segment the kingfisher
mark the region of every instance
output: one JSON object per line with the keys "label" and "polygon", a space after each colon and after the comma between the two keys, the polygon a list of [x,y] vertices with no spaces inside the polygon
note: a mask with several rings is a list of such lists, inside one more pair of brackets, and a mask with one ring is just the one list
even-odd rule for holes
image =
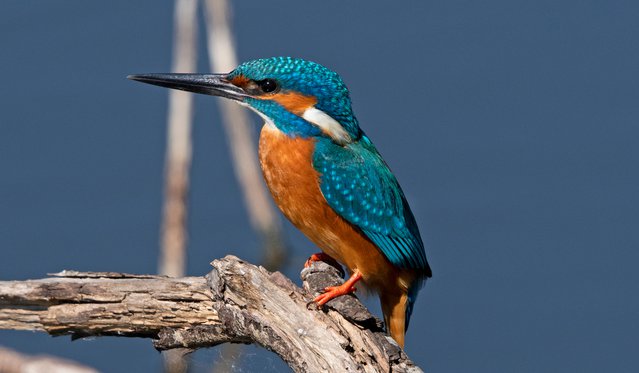
{"label": "kingfisher", "polygon": [[337,73],[315,62],[289,57],[274,57],[244,62],[228,74],[152,74],[130,75],[129,79],[164,87],[221,97],[232,100],[255,111],[264,121],[259,140],[259,158],[265,181],[277,205],[286,217],[316,245],[323,251],[311,256],[307,262],[333,259],[346,266],[351,276],[341,285],[327,288],[313,300],[320,306],[339,296],[354,292],[356,283],[361,280],[367,288],[379,294],[387,331],[402,348],[416,297],[425,280],[432,276],[416,221],[398,181],[368,136],[362,131],[352,109],[349,91]]}

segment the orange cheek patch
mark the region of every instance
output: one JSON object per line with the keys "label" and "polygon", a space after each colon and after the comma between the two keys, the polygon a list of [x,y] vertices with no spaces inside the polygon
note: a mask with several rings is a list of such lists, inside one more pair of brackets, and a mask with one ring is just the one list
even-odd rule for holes
{"label": "orange cheek patch", "polygon": [[274,95],[270,97],[264,97],[273,100],[277,102],[289,111],[297,115],[302,115],[309,108],[313,106],[317,103],[317,99],[312,96],[306,96],[298,93],[290,92],[285,93],[279,93]]}
{"label": "orange cheek patch", "polygon": [[238,75],[230,80],[231,83],[236,86],[244,88],[242,87],[244,87],[248,84],[250,80],[244,76],[242,75]]}

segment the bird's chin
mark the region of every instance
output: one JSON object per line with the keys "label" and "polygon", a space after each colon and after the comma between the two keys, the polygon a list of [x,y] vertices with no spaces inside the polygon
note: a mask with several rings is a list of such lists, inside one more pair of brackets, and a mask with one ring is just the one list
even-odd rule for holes
{"label": "bird's chin", "polygon": [[246,102],[244,101],[238,101],[236,102],[242,106],[243,106],[248,108],[260,116],[264,121],[264,125],[268,126],[274,129],[277,129],[277,127],[272,119],[265,114],[256,109]]}

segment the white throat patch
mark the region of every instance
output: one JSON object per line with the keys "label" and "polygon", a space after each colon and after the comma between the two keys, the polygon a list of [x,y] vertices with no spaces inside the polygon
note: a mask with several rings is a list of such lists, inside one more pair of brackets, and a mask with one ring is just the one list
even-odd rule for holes
{"label": "white throat patch", "polygon": [[251,106],[243,102],[236,102],[239,104],[250,109],[264,119],[265,123],[263,124],[265,125],[272,129],[278,129],[272,120],[272,119],[267,116]]}
{"label": "white throat patch", "polygon": [[304,111],[302,118],[311,123],[319,127],[323,132],[331,137],[337,144],[343,145],[352,142],[350,135],[345,130],[340,123],[324,112],[314,107],[310,107]]}

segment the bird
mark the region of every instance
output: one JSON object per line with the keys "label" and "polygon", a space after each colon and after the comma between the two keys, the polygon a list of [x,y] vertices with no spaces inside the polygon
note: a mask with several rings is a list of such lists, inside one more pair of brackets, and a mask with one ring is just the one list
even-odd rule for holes
{"label": "bird", "polygon": [[236,102],[253,110],[264,120],[259,139],[258,154],[264,178],[276,204],[290,222],[320,248],[322,252],[311,255],[306,264],[319,260],[335,260],[347,267],[350,276],[342,285],[327,288],[313,300],[321,307],[335,297],[354,292],[359,281],[379,295],[387,331],[402,348],[417,295],[424,283],[432,274],[416,221],[398,181],[370,139],[360,127],[352,109],[350,93],[342,79],[337,73],[315,62],[293,57],[271,57],[244,62],[229,73],[215,74],[168,73],[129,75],[129,79],[169,88],[222,97]]}

